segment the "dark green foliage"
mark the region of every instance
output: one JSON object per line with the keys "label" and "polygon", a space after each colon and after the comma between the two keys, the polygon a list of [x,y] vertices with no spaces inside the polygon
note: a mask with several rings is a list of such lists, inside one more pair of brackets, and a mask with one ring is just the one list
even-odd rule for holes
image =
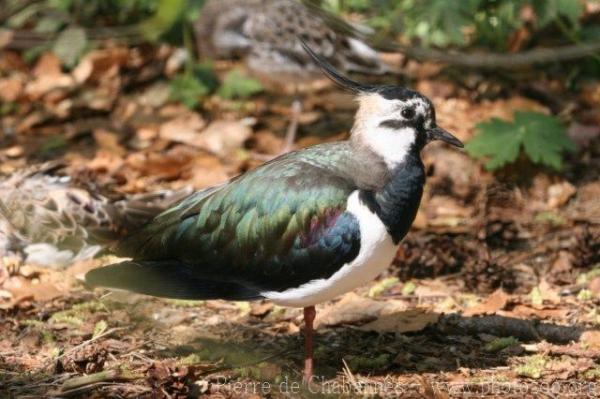
{"label": "dark green foliage", "polygon": [[30,60],[43,51],[50,49],[56,53],[67,67],[74,66],[84,51],[100,40],[111,39],[128,43],[133,42],[167,40],[180,46],[183,41],[184,32],[198,16],[204,0],[47,0],[35,1],[23,8],[18,0],[8,0],[1,11],[0,15],[8,15],[7,19],[0,22],[13,29],[24,29],[46,34],[52,40],[27,50]]}
{"label": "dark green foliage", "polygon": [[239,69],[234,69],[226,75],[221,86],[218,91],[219,96],[226,99],[244,99],[262,91],[262,86],[260,82],[243,74]]}
{"label": "dark green foliage", "polygon": [[171,82],[171,91],[170,95],[171,99],[178,101],[190,108],[195,108],[199,103],[201,98],[206,96],[214,91],[218,85],[218,81],[211,64],[207,63],[195,65],[192,72],[185,72],[175,77]]}
{"label": "dark green foliage", "polygon": [[140,23],[139,28],[144,37],[151,41],[155,41],[172,28],[176,22],[180,19],[184,11],[186,4],[186,0],[156,0],[157,7],[155,12],[152,16]]}
{"label": "dark green foliage", "polygon": [[472,157],[488,159],[485,165],[488,170],[494,170],[513,162],[517,159],[522,150],[532,162],[549,166],[557,170],[562,168],[562,156],[564,152],[574,150],[575,146],[566,134],[565,128],[558,118],[535,112],[515,112],[514,123],[495,118],[477,125],[478,135],[466,144],[466,150]]}
{"label": "dark green foliage", "polygon": [[[554,23],[561,24],[563,19],[570,30],[577,32],[582,28],[578,22],[584,10],[583,3],[577,0],[464,0],[458,1],[436,0],[370,0],[370,7],[365,7],[363,0],[323,0],[323,4],[335,12],[346,11],[366,12],[370,18],[367,22],[375,28],[383,30],[392,35],[401,33],[410,39],[418,39],[422,44],[442,47],[455,46],[481,45],[504,51],[511,35],[528,23],[522,16],[522,12],[525,7],[531,7],[535,15],[535,30],[541,30]],[[569,40],[570,33],[563,32]]]}
{"label": "dark green foliage", "polygon": [[549,24],[555,20],[562,17],[567,18],[572,25],[577,25],[579,17],[581,16],[584,10],[584,7],[582,2],[578,0],[537,0],[525,1],[521,0],[520,2],[531,5],[534,9],[538,18],[538,22],[539,26],[543,27]]}
{"label": "dark green foliage", "polygon": [[[14,28],[21,28],[31,24],[35,24],[35,30],[46,32],[56,32],[69,23],[87,27],[131,24],[140,22],[149,17],[157,10],[158,6],[157,0],[62,0],[46,0],[32,3],[9,18],[7,25]],[[8,8],[13,7],[17,8],[19,1],[9,1]]]}

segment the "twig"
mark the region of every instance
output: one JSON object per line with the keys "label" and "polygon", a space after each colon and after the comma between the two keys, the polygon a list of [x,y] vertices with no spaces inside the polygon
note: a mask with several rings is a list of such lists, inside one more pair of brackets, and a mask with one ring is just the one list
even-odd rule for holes
{"label": "twig", "polygon": [[78,388],[103,382],[119,380],[133,380],[142,378],[142,376],[120,368],[117,368],[96,373],[72,378],[64,382],[61,388],[63,392],[69,391]]}
{"label": "twig", "polygon": [[483,333],[503,337],[512,336],[522,341],[535,341],[544,340],[554,343],[566,343],[579,340],[580,336],[587,329],[577,326],[564,326],[553,324],[501,316],[463,317],[457,314],[443,315],[435,327],[444,334],[469,334],[473,335]]}

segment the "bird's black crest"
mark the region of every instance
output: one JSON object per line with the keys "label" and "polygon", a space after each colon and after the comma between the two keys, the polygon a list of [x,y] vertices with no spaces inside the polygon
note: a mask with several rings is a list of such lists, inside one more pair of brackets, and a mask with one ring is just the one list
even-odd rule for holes
{"label": "bird's black crest", "polygon": [[335,69],[335,67],[322,57],[316,54],[300,36],[299,39],[304,49],[320,67],[327,76],[335,83],[344,88],[357,93],[372,93],[378,91],[376,86],[362,84],[354,81],[343,75]]}
{"label": "bird's black crest", "polygon": [[299,37],[299,39],[304,49],[313,59],[330,79],[343,88],[347,89],[356,93],[377,93],[389,100],[405,100],[420,96],[417,92],[400,86],[387,85],[383,86],[370,85],[358,83],[343,75],[332,65],[325,59],[314,52],[306,42],[305,40]]}

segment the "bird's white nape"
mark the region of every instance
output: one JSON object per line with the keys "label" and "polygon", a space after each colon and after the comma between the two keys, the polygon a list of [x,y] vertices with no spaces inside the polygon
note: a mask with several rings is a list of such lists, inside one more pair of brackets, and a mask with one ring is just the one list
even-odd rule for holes
{"label": "bird's white nape", "polygon": [[[400,112],[401,106],[409,103],[398,100],[386,100],[378,94],[363,94],[358,97],[359,105],[354,126],[352,132],[352,140],[368,148],[383,159],[387,167],[391,170],[403,161],[416,140],[417,131],[410,127],[398,129],[380,125],[384,121],[392,119],[402,119]],[[409,100],[414,102],[416,112],[424,112],[424,106],[414,100]]]}

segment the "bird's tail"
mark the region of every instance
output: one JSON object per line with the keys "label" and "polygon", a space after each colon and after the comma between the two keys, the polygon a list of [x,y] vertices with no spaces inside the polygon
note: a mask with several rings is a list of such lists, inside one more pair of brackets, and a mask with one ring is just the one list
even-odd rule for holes
{"label": "bird's tail", "polygon": [[125,290],[148,295],[167,298],[195,300],[223,299],[230,300],[253,300],[262,298],[259,292],[232,282],[211,280],[197,277],[188,266],[176,261],[125,261],[89,271],[85,277],[86,283],[93,287],[104,287]]}

